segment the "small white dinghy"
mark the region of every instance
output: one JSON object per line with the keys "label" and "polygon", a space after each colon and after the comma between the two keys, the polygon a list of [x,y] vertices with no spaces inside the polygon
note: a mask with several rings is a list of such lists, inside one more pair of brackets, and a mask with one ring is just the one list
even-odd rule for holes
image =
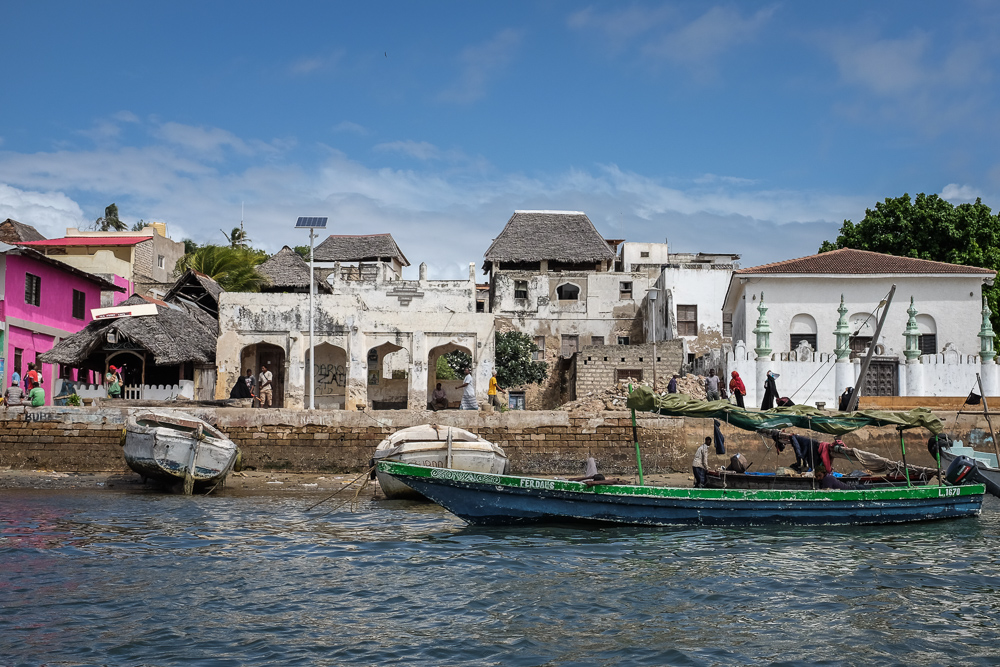
{"label": "small white dinghy", "polygon": [[[420,425],[399,430],[381,442],[374,453],[373,461],[387,460],[430,467],[445,468],[481,473],[500,474],[506,472],[508,461],[503,449],[473,433],[457,427],[433,425]],[[376,476],[382,490],[388,499],[414,499],[425,500],[424,496],[392,477],[377,471]]]}
{"label": "small white dinghy", "polygon": [[195,485],[202,486],[219,484],[238,464],[239,448],[221,432],[209,424],[193,416],[176,412],[150,413],[130,415],[124,433],[124,456],[130,468],[145,478],[171,483],[184,482],[184,494],[192,494]]}

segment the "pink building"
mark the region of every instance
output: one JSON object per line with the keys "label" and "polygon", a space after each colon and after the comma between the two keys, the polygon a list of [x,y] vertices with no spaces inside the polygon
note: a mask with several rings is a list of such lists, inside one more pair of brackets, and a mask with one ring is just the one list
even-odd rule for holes
{"label": "pink building", "polygon": [[[19,248],[0,243],[0,319],[3,327],[2,338],[3,386],[9,387],[14,370],[23,377],[30,363],[40,354],[49,350],[62,339],[81,330],[92,320],[91,309],[101,307],[101,292],[125,292],[124,288],[104,279],[48,257],[30,248]],[[42,364],[42,385],[46,393],[46,403],[51,405],[53,392],[59,378],[79,379],[77,369]]]}

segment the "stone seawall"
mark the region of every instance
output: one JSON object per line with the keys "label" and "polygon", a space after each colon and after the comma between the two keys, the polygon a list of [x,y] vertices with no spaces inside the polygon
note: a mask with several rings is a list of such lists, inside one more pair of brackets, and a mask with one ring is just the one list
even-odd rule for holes
{"label": "stone seawall", "polygon": [[[573,413],[556,411],[490,413],[399,411],[370,412],[189,408],[184,410],[217,426],[242,448],[245,465],[261,470],[350,472],[363,470],[379,441],[400,428],[427,423],[465,428],[503,447],[511,460],[511,469],[518,472],[575,474],[582,471],[585,457],[595,456],[603,473],[634,474],[635,460],[631,419],[629,412]],[[127,414],[143,409],[50,407],[0,410],[0,467],[86,472],[126,470],[119,443]],[[687,472],[695,447],[713,432],[709,420],[636,416],[644,470],[650,473]],[[754,464],[754,469],[765,471],[795,461],[789,450],[777,456],[769,439],[722,425],[729,453],[742,452]],[[899,458],[899,438],[895,429],[865,429],[844,437],[846,444],[894,458]],[[984,445],[985,421],[981,417],[951,413],[938,413],[948,431],[978,446]],[[919,465],[932,465],[925,446],[928,434],[922,430],[905,433],[908,460]],[[713,465],[725,463],[729,456],[713,458]],[[845,461],[838,469],[850,467]]]}

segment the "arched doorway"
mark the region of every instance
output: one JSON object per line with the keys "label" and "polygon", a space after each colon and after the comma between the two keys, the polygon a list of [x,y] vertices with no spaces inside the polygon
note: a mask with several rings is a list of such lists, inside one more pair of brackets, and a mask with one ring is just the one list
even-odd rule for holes
{"label": "arched doorway", "polygon": [[[313,366],[314,380],[314,404],[317,409],[345,409],[348,366],[346,350],[340,347],[325,342],[315,346],[316,362]],[[308,371],[310,360],[309,351],[306,350],[306,367]],[[308,405],[308,389],[303,401]],[[307,376],[306,383],[310,380]]]}
{"label": "arched doorway", "polygon": [[461,401],[463,390],[460,386],[463,382],[464,378],[461,373],[461,369],[454,369],[449,365],[442,365],[440,373],[438,368],[439,358],[454,352],[461,352],[469,358],[469,367],[474,367],[474,359],[471,349],[451,342],[432,348],[428,354],[428,386],[427,393],[428,397],[432,396],[437,383],[441,383],[448,399],[449,407],[458,407]]}
{"label": "arched doorway", "polygon": [[143,399],[142,390],[144,384],[148,384],[145,379],[145,354],[131,350],[111,351],[107,356],[104,371],[105,375],[112,364],[119,369],[122,379],[122,398],[133,400]]}
{"label": "arched doorway", "polygon": [[240,376],[245,376],[248,369],[253,371],[254,376],[259,378],[262,366],[266,365],[268,370],[272,373],[272,395],[273,407],[284,407],[285,381],[285,350],[279,346],[267,343],[258,343],[244,348],[240,353],[241,365]]}
{"label": "arched doorway", "polygon": [[387,342],[367,350],[368,404],[374,409],[406,409],[408,405],[408,391],[410,368],[410,356],[407,349],[393,343]]}

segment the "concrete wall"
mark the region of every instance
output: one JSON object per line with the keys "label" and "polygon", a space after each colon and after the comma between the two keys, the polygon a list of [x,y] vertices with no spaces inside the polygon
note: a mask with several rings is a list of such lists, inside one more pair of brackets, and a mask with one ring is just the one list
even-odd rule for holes
{"label": "concrete wall", "polygon": [[[576,413],[560,412],[509,412],[505,413],[392,411],[365,413],[341,411],[309,412],[286,410],[217,409],[188,408],[188,412],[215,424],[242,448],[246,466],[294,471],[363,471],[379,441],[397,429],[430,422],[468,429],[502,446],[511,460],[511,469],[517,473],[582,474],[584,459],[594,456],[602,473],[633,475],[636,469],[629,412]],[[119,441],[127,414],[140,408],[52,408],[0,410],[0,465],[20,469],[43,469],[67,471],[126,471]],[[645,473],[689,471],[694,450],[711,432],[710,420],[657,417],[641,413],[636,416]],[[759,435],[722,426],[729,450],[726,457],[711,455],[712,466],[724,464],[732,453],[744,453],[757,470],[770,470],[795,461],[789,449],[779,456]],[[898,460],[899,438],[893,428],[868,429],[844,436],[845,443]],[[983,446],[986,424],[981,416],[951,413],[938,413],[951,431],[966,442]],[[925,447],[928,433],[905,433],[908,461],[921,465],[933,465]],[[848,471],[851,464],[839,461],[837,470]]]}

